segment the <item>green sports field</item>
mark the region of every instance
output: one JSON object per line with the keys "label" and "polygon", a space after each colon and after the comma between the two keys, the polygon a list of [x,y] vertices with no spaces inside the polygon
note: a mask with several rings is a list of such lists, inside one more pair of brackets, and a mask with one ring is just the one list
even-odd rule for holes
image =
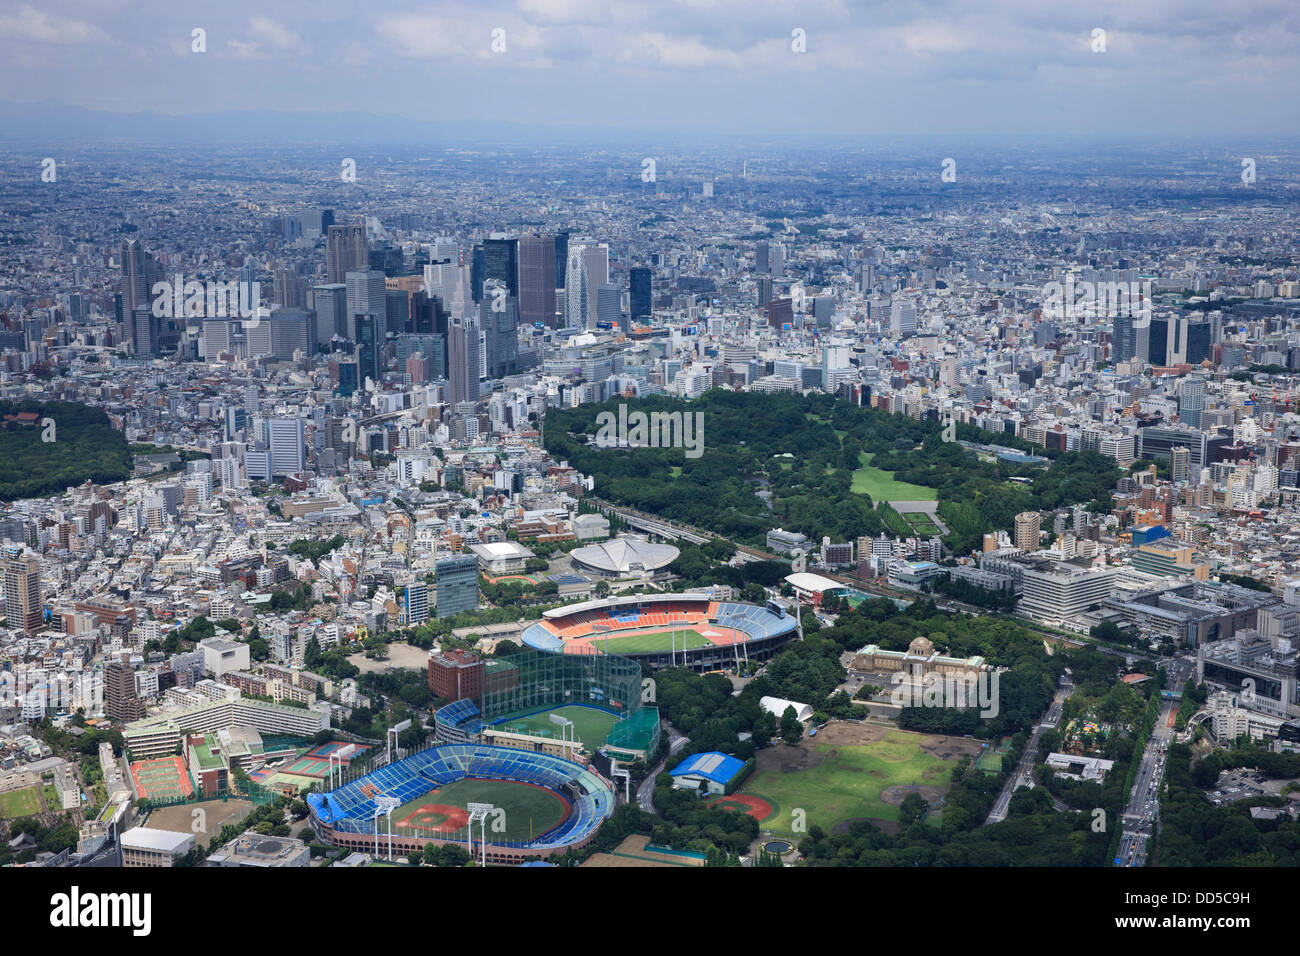
{"label": "green sports field", "polygon": [[911,528],[919,534],[934,536],[940,533],[938,528],[925,512],[905,512],[900,514]]}
{"label": "green sports field", "polygon": [[37,787],[34,786],[0,795],[0,818],[6,818],[11,819],[37,815],[40,811],[40,799]]}
{"label": "green sports field", "polygon": [[[420,835],[447,838],[464,837],[466,808],[469,803],[487,803],[505,812],[501,814],[494,813],[487,819],[488,842],[526,841],[541,835],[564,820],[569,810],[567,803],[558,795],[543,788],[513,782],[462,779],[409,802],[393,812],[393,832],[414,832]],[[381,821],[381,833],[386,832],[386,827]]]}
{"label": "green sports field", "polygon": [[575,735],[586,750],[593,751],[604,744],[611,728],[620,718],[613,714],[592,707],[569,705],[518,718],[507,718],[500,723],[493,725],[495,729],[520,733],[526,733],[560,739],[562,728],[550,721],[551,714],[557,714],[573,722]]}
{"label": "green sports field", "polygon": [[869,495],[873,503],[877,504],[882,501],[928,501],[937,499],[937,489],[894,480],[891,473],[870,466],[871,454],[862,452],[858,457],[862,467],[853,472],[851,492]]}
{"label": "green sports field", "polygon": [[[611,654],[630,654],[660,652],[669,652],[672,648],[690,650],[708,646],[710,642],[697,631],[688,629],[675,632],[667,631],[633,634],[620,637],[609,637],[608,642],[608,649]],[[606,648],[606,641],[604,637],[594,638],[592,642],[602,653]]]}
{"label": "green sports field", "polygon": [[891,730],[880,740],[860,746],[810,741],[802,745],[812,752],[801,755],[781,753],[780,746],[772,749],[775,759],[802,758],[803,769],[784,769],[759,761],[759,767],[738,793],[762,797],[774,806],[774,815],[761,822],[763,829],[782,835],[799,836],[792,828],[792,811],[797,808],[804,810],[806,827],[819,826],[829,834],[835,824],[860,818],[894,822],[898,821],[898,806],[905,791],[893,791],[891,800],[882,799],[882,794],[891,787],[922,788],[920,794],[932,804],[950,787],[953,763],[939,758],[918,745],[923,736]]}

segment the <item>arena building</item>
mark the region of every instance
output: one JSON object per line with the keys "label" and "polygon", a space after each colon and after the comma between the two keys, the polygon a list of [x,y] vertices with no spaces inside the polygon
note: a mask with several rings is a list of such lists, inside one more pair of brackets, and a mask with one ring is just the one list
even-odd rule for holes
{"label": "arena building", "polygon": [[607,578],[651,577],[662,571],[680,555],[679,549],[671,545],[654,543],[635,535],[623,535],[611,540],[576,549],[569,554],[575,568]]}

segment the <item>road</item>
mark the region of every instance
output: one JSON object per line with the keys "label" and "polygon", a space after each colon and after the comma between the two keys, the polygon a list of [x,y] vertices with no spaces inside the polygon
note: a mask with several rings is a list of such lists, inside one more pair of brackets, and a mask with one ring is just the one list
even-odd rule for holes
{"label": "road", "polygon": [[1039,735],[1043,729],[1055,728],[1060,719],[1064,702],[1074,690],[1073,685],[1067,685],[1058,690],[1042,719],[1033,729],[1015,770],[1004,786],[985,821],[985,826],[1006,819],[1009,803],[1016,789],[1022,786],[1032,787],[1032,769],[1037,759],[1037,744]]}
{"label": "road", "polygon": [[[1136,777],[1121,822],[1123,828],[1118,852],[1113,866],[1144,866],[1147,861],[1147,845],[1149,838],[1157,832],[1159,821],[1159,793],[1164,774],[1167,748],[1175,736],[1173,725],[1180,701],[1171,700],[1163,702],[1143,752]],[[1174,659],[1167,668],[1169,690],[1181,690],[1195,667],[1186,659]]]}
{"label": "road", "polygon": [[655,779],[664,769],[667,762],[688,742],[689,738],[681,735],[667,722],[663,722],[662,727],[669,735],[669,756],[665,761],[661,761],[654,766],[637,789],[636,798],[639,808],[648,813],[655,813],[652,799]]}

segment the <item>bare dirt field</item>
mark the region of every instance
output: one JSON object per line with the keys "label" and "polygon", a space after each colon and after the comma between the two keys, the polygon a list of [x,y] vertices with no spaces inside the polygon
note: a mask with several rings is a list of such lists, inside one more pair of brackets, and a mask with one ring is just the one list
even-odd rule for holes
{"label": "bare dirt field", "polygon": [[209,840],[218,836],[225,825],[245,819],[254,806],[249,800],[233,799],[223,801],[218,799],[177,805],[154,810],[149,816],[146,825],[151,828],[180,833],[195,833],[197,844],[207,847]]}
{"label": "bare dirt field", "polygon": [[382,661],[368,660],[362,652],[348,656],[347,660],[358,667],[362,673],[381,673],[396,669],[426,670],[428,666],[428,652],[404,643],[389,644],[388,659]]}

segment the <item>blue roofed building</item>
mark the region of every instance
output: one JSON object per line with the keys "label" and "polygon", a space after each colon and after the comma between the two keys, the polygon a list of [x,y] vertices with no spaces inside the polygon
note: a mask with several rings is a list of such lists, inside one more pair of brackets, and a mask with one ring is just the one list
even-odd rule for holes
{"label": "blue roofed building", "polygon": [[695,755],[687,759],[670,771],[674,788],[695,790],[708,794],[723,794],[730,781],[744,768],[744,762],[735,757],[718,752],[703,752]]}

